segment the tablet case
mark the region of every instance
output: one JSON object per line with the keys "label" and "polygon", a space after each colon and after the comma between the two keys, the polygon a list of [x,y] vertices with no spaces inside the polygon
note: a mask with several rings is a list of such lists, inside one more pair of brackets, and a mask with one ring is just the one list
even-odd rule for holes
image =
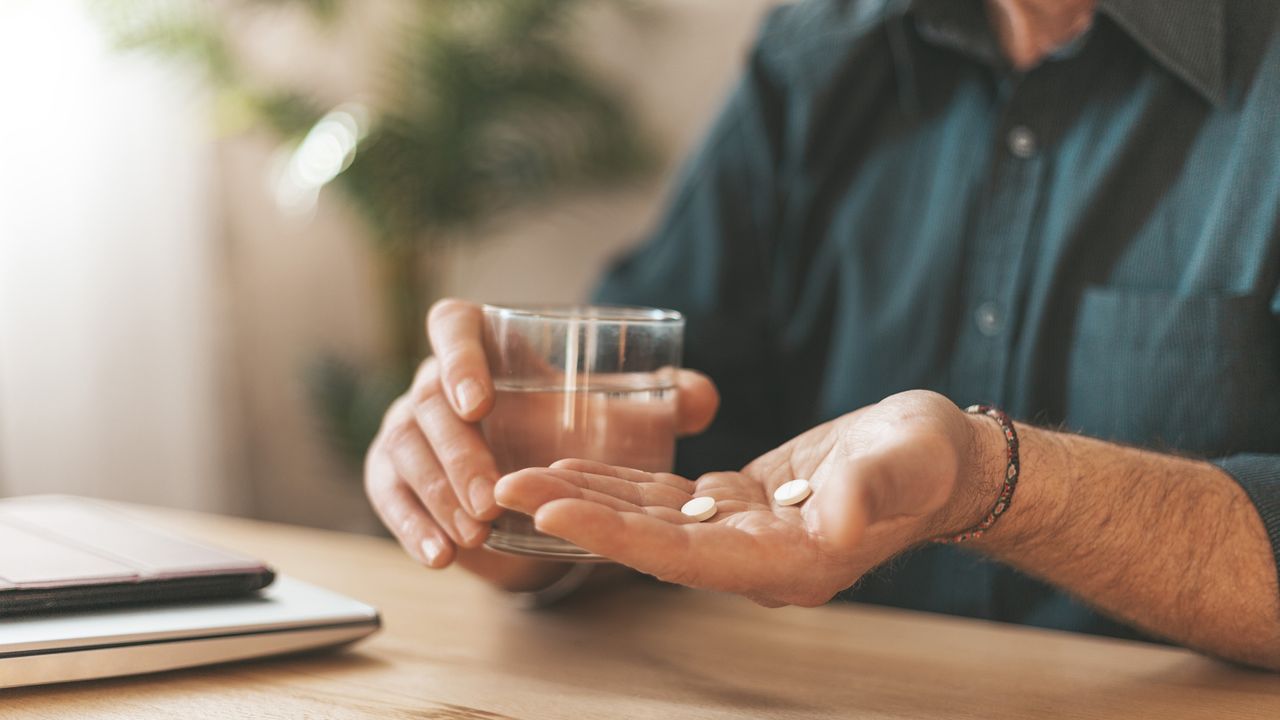
{"label": "tablet case", "polygon": [[261,561],[165,532],[101,503],[81,498],[58,496],[38,496],[0,500],[0,616],[190,600],[223,598],[255,592],[271,584],[275,573]]}

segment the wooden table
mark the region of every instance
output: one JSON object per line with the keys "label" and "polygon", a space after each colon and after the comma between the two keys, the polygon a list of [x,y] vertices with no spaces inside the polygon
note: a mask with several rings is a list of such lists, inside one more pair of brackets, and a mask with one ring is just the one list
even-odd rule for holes
{"label": "wooden table", "polygon": [[165,524],[268,559],[286,573],[343,592],[382,608],[385,626],[380,633],[347,651],[78,684],[0,691],[1,718],[399,718],[468,720],[510,718],[962,718],[1280,718],[1280,676],[1237,669],[1176,649],[872,607],[845,605],[767,610],[741,599],[653,585],[637,585],[574,599],[552,609],[526,610],[460,571],[431,572],[416,566],[388,540],[196,514],[150,511]]}

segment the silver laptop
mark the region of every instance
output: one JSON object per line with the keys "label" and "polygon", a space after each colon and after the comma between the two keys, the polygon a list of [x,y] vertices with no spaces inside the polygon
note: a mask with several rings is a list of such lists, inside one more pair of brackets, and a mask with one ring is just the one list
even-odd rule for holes
{"label": "silver laptop", "polygon": [[348,644],[375,631],[380,623],[377,611],[368,605],[286,577],[278,577],[261,561],[155,528],[104,503],[64,495],[0,499],[0,688],[144,673]]}
{"label": "silver laptop", "polygon": [[294,652],[349,643],[373,633],[381,623],[375,608],[282,575],[256,596],[229,600],[0,619],[0,688],[42,684],[146,673]]}

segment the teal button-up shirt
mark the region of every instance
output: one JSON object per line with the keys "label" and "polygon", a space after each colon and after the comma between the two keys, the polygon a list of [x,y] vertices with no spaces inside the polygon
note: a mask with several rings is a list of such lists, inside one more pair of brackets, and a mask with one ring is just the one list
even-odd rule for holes
{"label": "teal button-up shirt", "polygon": [[[1002,58],[979,0],[809,0],[771,13],[742,80],[704,145],[685,171],[666,219],[652,240],[610,272],[598,294],[601,301],[674,307],[687,315],[687,365],[709,372],[723,391],[722,413],[707,434],[682,444],[678,468],[686,474],[735,467],[814,425],[911,387],[933,389],[962,404],[993,402],[1024,422],[1058,425],[1087,435],[1214,459],[1243,485],[1280,549],[1280,3],[1270,0],[1102,0],[1088,33],[1028,73],[1015,73]],[[879,570],[846,594],[853,599],[1020,623],[1120,635],[1133,634],[1052,588],[957,548],[930,546]]]}

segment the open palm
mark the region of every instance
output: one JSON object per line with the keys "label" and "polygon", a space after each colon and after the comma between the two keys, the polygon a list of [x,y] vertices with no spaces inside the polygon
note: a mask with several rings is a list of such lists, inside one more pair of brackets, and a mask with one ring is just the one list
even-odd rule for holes
{"label": "open palm", "polygon": [[[968,428],[960,411],[943,398],[926,392],[898,395],[815,428],[755,460],[740,471],[709,473],[693,481],[670,473],[651,473],[584,460],[562,460],[547,468],[530,468],[501,479],[496,494],[501,505],[533,515],[538,529],[666,581],[742,594],[764,604],[820,604],[850,585],[867,570],[931,534],[955,489],[959,454]],[[809,479],[815,492],[805,503],[780,507],[771,496],[781,484],[797,478]],[[700,523],[680,513],[681,506],[698,495],[716,499],[716,515]]]}

